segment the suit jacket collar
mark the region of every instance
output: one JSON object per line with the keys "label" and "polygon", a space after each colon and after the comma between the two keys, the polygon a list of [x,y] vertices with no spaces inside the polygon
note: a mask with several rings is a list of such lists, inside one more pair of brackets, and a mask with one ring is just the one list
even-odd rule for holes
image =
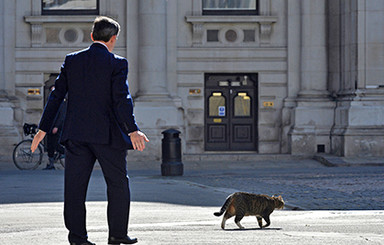
{"label": "suit jacket collar", "polygon": [[105,48],[109,53],[108,47],[103,43],[97,41],[93,41],[95,42],[90,46],[93,47],[98,47]]}

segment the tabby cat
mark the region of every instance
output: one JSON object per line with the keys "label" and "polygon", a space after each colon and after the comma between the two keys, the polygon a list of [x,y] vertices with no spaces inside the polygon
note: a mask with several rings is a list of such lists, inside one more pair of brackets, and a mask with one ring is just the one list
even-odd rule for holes
{"label": "tabby cat", "polygon": [[[235,222],[240,229],[245,229],[240,223],[241,219],[245,216],[256,216],[260,228],[266,227],[270,225],[270,220],[269,215],[276,209],[282,209],[284,206],[284,202],[281,196],[276,197],[274,196],[271,197],[267,195],[256,194],[241,192],[237,192],[228,196],[220,211],[213,214],[216,216],[221,216],[225,212],[221,225],[221,228],[224,229],[226,220],[235,215]],[[267,223],[263,227],[262,223],[262,217]]]}

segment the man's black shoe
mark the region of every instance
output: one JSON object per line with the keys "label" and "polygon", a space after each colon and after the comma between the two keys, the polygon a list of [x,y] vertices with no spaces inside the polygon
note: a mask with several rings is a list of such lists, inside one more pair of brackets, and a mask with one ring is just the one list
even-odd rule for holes
{"label": "man's black shoe", "polygon": [[137,242],[138,241],[137,238],[131,238],[128,236],[124,237],[126,238],[121,238],[109,237],[108,242],[108,244],[133,244]]}
{"label": "man's black shoe", "polygon": [[73,242],[70,243],[70,245],[96,245],[96,244],[91,242],[87,240],[87,241],[79,243]]}

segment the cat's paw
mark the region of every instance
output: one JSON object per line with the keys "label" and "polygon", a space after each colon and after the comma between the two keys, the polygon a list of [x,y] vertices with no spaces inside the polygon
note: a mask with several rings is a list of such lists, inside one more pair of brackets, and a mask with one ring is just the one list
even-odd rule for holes
{"label": "cat's paw", "polygon": [[239,223],[241,222],[238,222],[236,223],[240,230],[241,229],[245,229],[245,227],[244,227]]}

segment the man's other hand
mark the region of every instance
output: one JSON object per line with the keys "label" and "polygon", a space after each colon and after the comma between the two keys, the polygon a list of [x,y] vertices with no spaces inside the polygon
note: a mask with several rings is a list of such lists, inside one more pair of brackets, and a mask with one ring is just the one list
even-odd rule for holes
{"label": "man's other hand", "polygon": [[46,134],[47,133],[41,130],[40,129],[34,137],[31,145],[31,151],[34,152],[37,148],[39,144],[44,138]]}
{"label": "man's other hand", "polygon": [[140,131],[135,131],[129,134],[134,150],[143,151],[145,148],[145,143],[148,142],[149,142],[149,140],[145,134]]}

